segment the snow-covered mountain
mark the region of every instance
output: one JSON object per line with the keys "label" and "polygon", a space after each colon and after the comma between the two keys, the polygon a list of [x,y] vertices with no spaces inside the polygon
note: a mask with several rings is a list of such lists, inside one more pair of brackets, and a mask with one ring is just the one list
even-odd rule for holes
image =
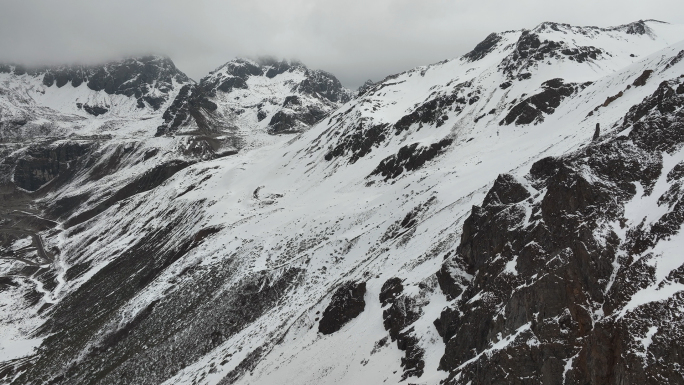
{"label": "snow-covered mountain", "polygon": [[0,120],[0,141],[21,140],[38,136],[63,137],[72,134],[82,135],[105,134],[124,125],[115,122],[127,121],[125,125],[136,126],[139,121],[153,118],[163,112],[179,91],[183,85],[193,83],[188,77],[177,69],[169,58],[157,56],[149,56],[123,60],[95,66],[66,66],[30,69],[15,65],[0,65]]}
{"label": "snow-covered mountain", "polygon": [[263,60],[259,63],[243,59],[236,59],[225,64],[202,79],[199,84],[187,84],[164,114],[164,123],[158,127],[157,135],[192,133],[228,133],[243,139],[247,147],[258,146],[270,142],[269,134],[296,133],[306,130],[343,104],[351,99],[352,92],[344,88],[332,74],[319,70],[310,70],[301,63],[270,60]]}
{"label": "snow-covered mountain", "polygon": [[[413,69],[364,86],[354,98],[331,75],[290,63],[231,61],[198,83],[175,81],[162,108],[131,109],[110,137],[87,138],[78,131],[60,131],[63,139],[3,143],[0,287],[0,381],[16,384],[273,384],[482,383],[607,384],[684,382],[681,364],[684,259],[679,257],[684,153],[684,27],[650,20],[612,28],[578,27],[546,22],[533,29],[492,34],[463,57]],[[42,116],[82,116],[88,123],[107,116],[80,115],[73,98],[64,96],[64,110],[40,103]],[[15,70],[4,79],[5,89],[31,84],[50,90],[44,75],[19,74]],[[0,97],[3,105],[21,105],[6,91]]]}

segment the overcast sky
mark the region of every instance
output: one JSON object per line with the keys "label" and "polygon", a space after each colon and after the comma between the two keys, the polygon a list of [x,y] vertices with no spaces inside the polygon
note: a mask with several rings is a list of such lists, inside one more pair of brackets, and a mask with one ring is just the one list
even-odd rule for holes
{"label": "overcast sky", "polygon": [[554,21],[580,25],[610,26],[650,18],[676,23],[684,23],[684,1],[680,0],[513,0],[200,0],[188,1],[166,0],[0,0],[0,61],[30,64],[83,63],[100,62],[123,56],[153,53],[169,55],[180,69],[196,80],[232,58],[270,56],[300,60],[308,66],[333,72],[347,87],[357,87],[369,78],[377,81],[390,74],[460,55],[468,51],[491,32],[532,27],[544,21]]}

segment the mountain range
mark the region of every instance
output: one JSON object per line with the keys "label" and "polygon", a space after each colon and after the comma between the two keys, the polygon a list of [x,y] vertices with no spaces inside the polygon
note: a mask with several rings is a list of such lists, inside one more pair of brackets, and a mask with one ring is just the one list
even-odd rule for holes
{"label": "mountain range", "polygon": [[184,75],[167,56],[128,58],[102,65],[34,68],[0,64],[0,384],[642,384],[684,383],[684,258],[680,253],[684,204],[684,26],[646,20],[610,28],[582,27],[546,22],[530,29],[492,33],[466,55],[370,81],[354,92],[343,87],[333,74],[293,61],[234,59],[197,82]]}

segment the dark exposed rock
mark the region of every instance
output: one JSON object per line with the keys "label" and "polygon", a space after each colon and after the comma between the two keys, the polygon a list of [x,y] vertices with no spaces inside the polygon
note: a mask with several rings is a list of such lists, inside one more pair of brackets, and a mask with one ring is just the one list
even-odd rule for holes
{"label": "dark exposed rock", "polygon": [[596,123],[595,130],[592,140],[592,141],[596,141],[599,139],[600,135],[600,123]]}
{"label": "dark exposed rock", "polygon": [[360,158],[371,152],[372,148],[385,140],[385,130],[389,125],[383,124],[372,126],[366,129],[361,123],[356,130],[349,135],[345,137],[329,152],[325,155],[325,159],[329,161],[337,157],[344,155],[348,152],[350,153],[350,158],[349,162],[353,164]]}
{"label": "dark exposed rock", "polygon": [[344,103],[350,100],[350,95],[346,92],[337,78],[331,74],[327,72],[319,70],[306,70],[307,77],[293,89],[297,91],[309,95],[318,95],[326,99],[331,102],[338,103]]}
{"label": "dark exposed rock", "polygon": [[433,159],[441,153],[447,147],[454,141],[450,137],[426,147],[418,147],[418,143],[401,147],[397,154],[393,155],[382,160],[372,173],[369,176],[380,174],[385,180],[394,179],[400,175],[405,171],[413,171],[421,167],[427,162]]}
{"label": "dark exposed rock", "polygon": [[98,116],[104,114],[109,111],[108,109],[100,106],[91,106],[87,104],[83,104],[83,109],[88,113],[94,116]]}
{"label": "dark exposed rock", "polygon": [[[623,121],[623,125],[633,124],[638,122],[643,117],[655,108],[662,114],[668,114],[673,112],[677,107],[676,99],[672,97],[677,94],[673,88],[681,86],[680,84],[670,84],[670,82],[662,82],[654,94],[643,102],[632,107],[630,109]],[[657,132],[657,134],[668,134],[668,132],[663,131],[661,126]],[[656,141],[651,140],[652,144],[656,144]],[[643,132],[640,130],[643,134],[647,135],[648,133]],[[673,133],[677,133],[676,129]],[[669,140],[665,142],[671,142]],[[661,119],[663,123],[665,122]]]}
{"label": "dark exposed rock", "polygon": [[286,97],[283,103],[283,107],[293,107],[301,105],[301,101],[299,97],[295,95],[291,95],[291,96]]}
{"label": "dark exposed rock", "polygon": [[589,83],[582,84],[570,83],[564,83],[562,79],[553,79],[542,83],[543,91],[527,98],[515,105],[504,118],[500,121],[500,125],[509,125],[513,123],[518,125],[543,122],[545,115],[551,115],[560,104],[562,100],[574,94],[589,85]]}
{"label": "dark exposed rock", "polygon": [[182,87],[178,94],[169,107],[163,114],[164,124],[158,127],[156,136],[160,136],[169,133],[173,132],[193,119],[200,130],[211,130],[212,126],[208,121],[205,114],[214,111],[219,107],[209,99],[214,96],[212,90],[207,90],[203,84],[189,84]]}
{"label": "dark exposed rock", "polygon": [[25,153],[16,160],[13,179],[15,184],[22,189],[30,191],[35,191],[58,176],[62,172],[69,168],[69,163],[88,153],[91,149],[91,145],[78,142],[65,142],[53,147],[46,147],[38,146],[30,147]]}
{"label": "dark exposed rock", "polygon": [[190,163],[182,160],[171,160],[173,161],[158,165],[137,177],[116,191],[107,198],[92,208],[84,211],[64,222],[64,227],[67,228],[77,225],[90,219],[101,213],[119,201],[126,199],[136,194],[150,190],[160,185],[174,174],[190,165]]}
{"label": "dark exposed rock", "polygon": [[463,56],[466,59],[470,61],[476,61],[481,59],[494,49],[501,39],[501,36],[495,33],[492,33],[484,40],[478,44],[476,46],[473,50]]}
{"label": "dark exposed rock", "polygon": [[269,126],[271,127],[272,133],[279,133],[296,132],[298,128],[298,120],[294,114],[283,111],[279,111],[270,119]]}
{"label": "dark exposed rock", "polygon": [[269,123],[270,128],[268,133],[275,134],[299,132],[305,127],[308,127],[316,123],[327,116],[327,112],[320,109],[315,106],[305,106],[307,107],[297,108],[294,110],[282,110],[277,112],[272,118]]}
{"label": "dark exposed rock", "polygon": [[178,83],[186,83],[191,80],[176,68],[174,64],[169,58],[158,56],[145,56],[143,57],[131,58],[96,66],[65,66],[33,69],[27,72],[34,76],[42,76],[43,84],[49,87],[55,85],[60,88],[70,83],[74,87],[78,87],[85,82],[89,89],[96,91],[104,91],[108,94],[123,95],[136,98],[141,109],[146,101],[153,109],[158,110],[164,102],[168,101],[168,93],[172,90],[174,81]]}
{"label": "dark exposed rock", "polygon": [[268,70],[266,71],[265,76],[269,78],[273,78],[278,75],[284,73],[290,69],[291,65],[287,61],[283,60],[278,62],[268,63],[261,63],[262,65],[269,66]]}
{"label": "dark exposed rock", "polygon": [[[272,79],[285,72],[300,71],[305,74],[305,79],[298,83],[292,84],[291,91],[294,95],[287,96],[280,111],[276,111],[269,123],[268,132],[272,134],[293,133],[302,131],[325,117],[335,107],[335,103],[342,103],[350,100],[350,94],[333,75],[323,71],[308,69],[300,63],[283,61],[279,62],[272,59],[263,59],[258,63],[242,59],[237,59],[227,63],[201,80],[199,84],[187,85],[183,88],[164,114],[164,122],[157,130],[157,136],[173,133],[182,127],[194,124],[201,132],[219,132],[225,124],[221,123],[221,111],[216,111],[218,107],[214,100],[218,92],[229,93],[236,89],[248,89],[247,81],[251,77],[265,76]],[[257,118],[260,122],[268,116],[261,103],[257,106]],[[320,104],[302,101],[301,95],[312,97]],[[233,111],[238,115],[246,111],[242,109]]]}
{"label": "dark exposed rock", "polygon": [[616,28],[621,29],[628,34],[638,35],[642,35],[646,34],[651,30],[646,25],[644,20],[641,20],[622,26]]}
{"label": "dark exposed rock", "polygon": [[[441,290],[449,301],[456,299],[461,295],[469,282],[467,276],[457,274],[456,272],[466,270],[461,266],[457,265],[457,260],[450,258],[452,252],[450,252],[445,256],[445,260],[440,269],[436,274],[439,286]],[[435,321],[437,329],[441,336],[442,336],[447,332],[441,328],[442,325],[437,321]]]}
{"label": "dark exposed rock", "polygon": [[633,86],[637,87],[644,86],[649,78],[653,72],[653,70],[645,70],[640,76],[636,78],[632,84]]}
{"label": "dark exposed rock", "polygon": [[[655,270],[649,261],[653,255],[642,255],[660,241],[678,233],[684,220],[684,207],[679,181],[679,167],[674,167],[667,176],[672,186],[659,200],[669,211],[652,225],[642,223],[626,229],[624,241],[606,224],[624,221],[624,204],[635,196],[634,182],[640,183],[648,195],[663,171],[662,152],[673,152],[684,143],[684,115],[680,113],[684,98],[672,91],[680,82],[673,80],[662,84],[653,94],[629,110],[624,122],[633,128],[627,137],[614,137],[561,158],[545,158],[533,164],[528,177],[533,189],[527,188],[510,177],[499,176],[480,208],[476,205],[464,223],[461,242],[454,257],[446,260],[438,275],[443,291],[459,301],[444,310],[435,324],[447,347],[439,367],[450,372],[449,384],[510,382],[510,378],[535,378],[544,383],[581,383],[604,384],[633,383],[660,383],[662,378],[684,380],[676,366],[668,365],[675,343],[670,340],[653,340],[654,347],[646,358],[640,358],[632,344],[635,335],[643,335],[648,325],[661,325],[663,319],[679,319],[671,311],[672,303],[681,303],[681,295],[643,306],[621,318],[614,315],[637,291],[655,283]],[[473,274],[463,291],[456,290],[461,274]],[[505,337],[507,343],[501,349],[487,350]],[[681,341],[682,331],[670,331],[670,335]],[[563,369],[573,356],[571,370]]]}
{"label": "dark exposed rock", "polygon": [[232,61],[225,64],[221,69],[225,69],[228,74],[246,81],[249,77],[254,76],[259,76],[263,74],[263,68],[258,64],[248,60],[241,59],[237,59]]}
{"label": "dark exposed rock", "polygon": [[[470,83],[463,83],[456,86],[454,90],[451,94],[444,95],[440,95],[422,104],[411,113],[403,117],[394,125],[395,131],[395,135],[399,134],[403,131],[408,130],[414,123],[425,124],[435,124],[437,128],[444,124],[448,118],[446,114],[447,109],[453,108],[457,112],[461,111],[466,103],[466,100],[462,93],[464,89],[470,86]],[[466,96],[470,98],[468,102],[471,104],[477,100],[477,95],[471,93]]]}
{"label": "dark exposed rock", "polygon": [[9,287],[16,287],[19,285],[10,277],[0,277],[0,293],[4,290]]}
{"label": "dark exposed rock", "polygon": [[403,285],[401,279],[396,277],[388,279],[383,285],[379,297],[380,302],[383,307],[394,302],[398,296],[403,293]]}
{"label": "dark exposed rock", "polygon": [[246,83],[242,78],[236,77],[231,77],[221,82],[217,89],[223,92],[228,93],[235,89],[247,89],[248,87]]}
{"label": "dark exposed rock", "polygon": [[358,88],[357,93],[358,91],[358,96],[360,96],[364,94],[371,89],[377,84],[373,82],[373,81],[369,79],[362,85]]}
{"label": "dark exposed rock", "polygon": [[[420,130],[424,124],[434,125],[440,128],[449,118],[449,114],[460,114],[468,102],[473,103],[479,99],[480,89],[470,90],[471,82],[466,82],[455,85],[448,93],[435,93],[426,101],[416,106],[413,111],[399,119],[394,125],[385,124],[367,125],[362,121],[354,128],[347,128],[343,134],[336,138],[336,142],[326,154],[325,159],[329,161],[333,159],[344,155],[349,157],[349,162],[353,164],[360,158],[371,152],[373,148],[378,146],[393,134],[398,135],[410,129]],[[421,148],[411,145],[401,149],[401,154],[385,159],[382,164],[393,169],[387,169],[383,176],[393,175],[399,176],[399,166],[403,172],[409,161],[412,167],[418,168],[442,149],[450,144],[446,139],[427,148]],[[355,107],[345,111],[342,115],[350,114]],[[377,93],[381,86],[376,86],[372,91]],[[376,169],[379,174],[383,171]],[[396,157],[401,157],[401,161]]]}
{"label": "dark exposed rock", "polygon": [[257,119],[259,122],[263,120],[267,117],[267,113],[265,111],[261,110],[260,109],[257,113]]}
{"label": "dark exposed rock", "polygon": [[338,288],[333,295],[330,303],[323,313],[318,328],[319,332],[325,335],[334,333],[339,330],[347,323],[358,316],[365,308],[365,303],[364,296],[366,292],[366,283],[347,282]]}
{"label": "dark exposed rock", "polygon": [[402,281],[398,278],[391,278],[384,283],[381,289],[379,299],[385,310],[383,310],[383,323],[385,328],[389,333],[392,341],[397,341],[397,347],[406,353],[402,359],[401,365],[404,369],[402,380],[412,377],[418,377],[422,376],[424,368],[424,351],[418,344],[418,339],[414,336],[415,330],[411,328],[405,331],[403,330],[419,319],[421,313],[414,300],[407,296],[403,295],[403,288]]}
{"label": "dark exposed rock", "polygon": [[684,59],[684,50],[681,50],[678,54],[673,57],[672,57],[663,70],[667,70],[673,66],[678,63],[683,59]]}
{"label": "dark exposed rock", "polygon": [[530,194],[526,187],[519,182],[511,174],[500,174],[495,181],[493,186],[483,200],[483,207],[487,207],[493,205],[497,206],[514,204],[522,201],[530,197]]}
{"label": "dark exposed rock", "polygon": [[681,162],[676,165],[673,168],[667,175],[667,182],[671,182],[674,180],[679,180],[683,178],[684,176],[684,162]]}
{"label": "dark exposed rock", "polygon": [[550,58],[555,58],[559,59],[563,58],[581,63],[595,59],[604,54],[603,50],[592,46],[570,47],[564,41],[555,41],[547,40],[541,41],[538,34],[531,31],[524,30],[516,43],[515,50],[504,59],[499,66],[502,71],[510,76],[532,67],[538,63]]}

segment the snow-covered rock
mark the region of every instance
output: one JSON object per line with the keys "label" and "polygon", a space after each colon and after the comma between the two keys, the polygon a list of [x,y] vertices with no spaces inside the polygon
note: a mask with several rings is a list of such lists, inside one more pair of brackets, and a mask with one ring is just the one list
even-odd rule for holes
{"label": "snow-covered rock", "polygon": [[[28,139],[34,140],[36,136],[62,137],[73,134],[80,135],[101,135],[122,130],[128,135],[144,120],[158,118],[183,85],[193,83],[187,76],[178,70],[169,58],[158,56],[137,57],[95,66],[65,66],[31,69],[15,65],[0,65],[0,121],[0,140],[5,142]],[[129,123],[134,127],[125,128]]]}
{"label": "snow-covered rock", "polygon": [[164,115],[164,123],[158,129],[157,135],[195,132],[232,134],[244,140],[243,146],[258,140],[270,141],[264,134],[297,133],[306,130],[325,117],[332,111],[351,99],[351,92],[343,87],[339,81],[331,74],[320,70],[310,70],[301,63],[284,61],[266,60],[259,62],[243,59],[236,59],[223,65],[195,84],[185,86]]}

